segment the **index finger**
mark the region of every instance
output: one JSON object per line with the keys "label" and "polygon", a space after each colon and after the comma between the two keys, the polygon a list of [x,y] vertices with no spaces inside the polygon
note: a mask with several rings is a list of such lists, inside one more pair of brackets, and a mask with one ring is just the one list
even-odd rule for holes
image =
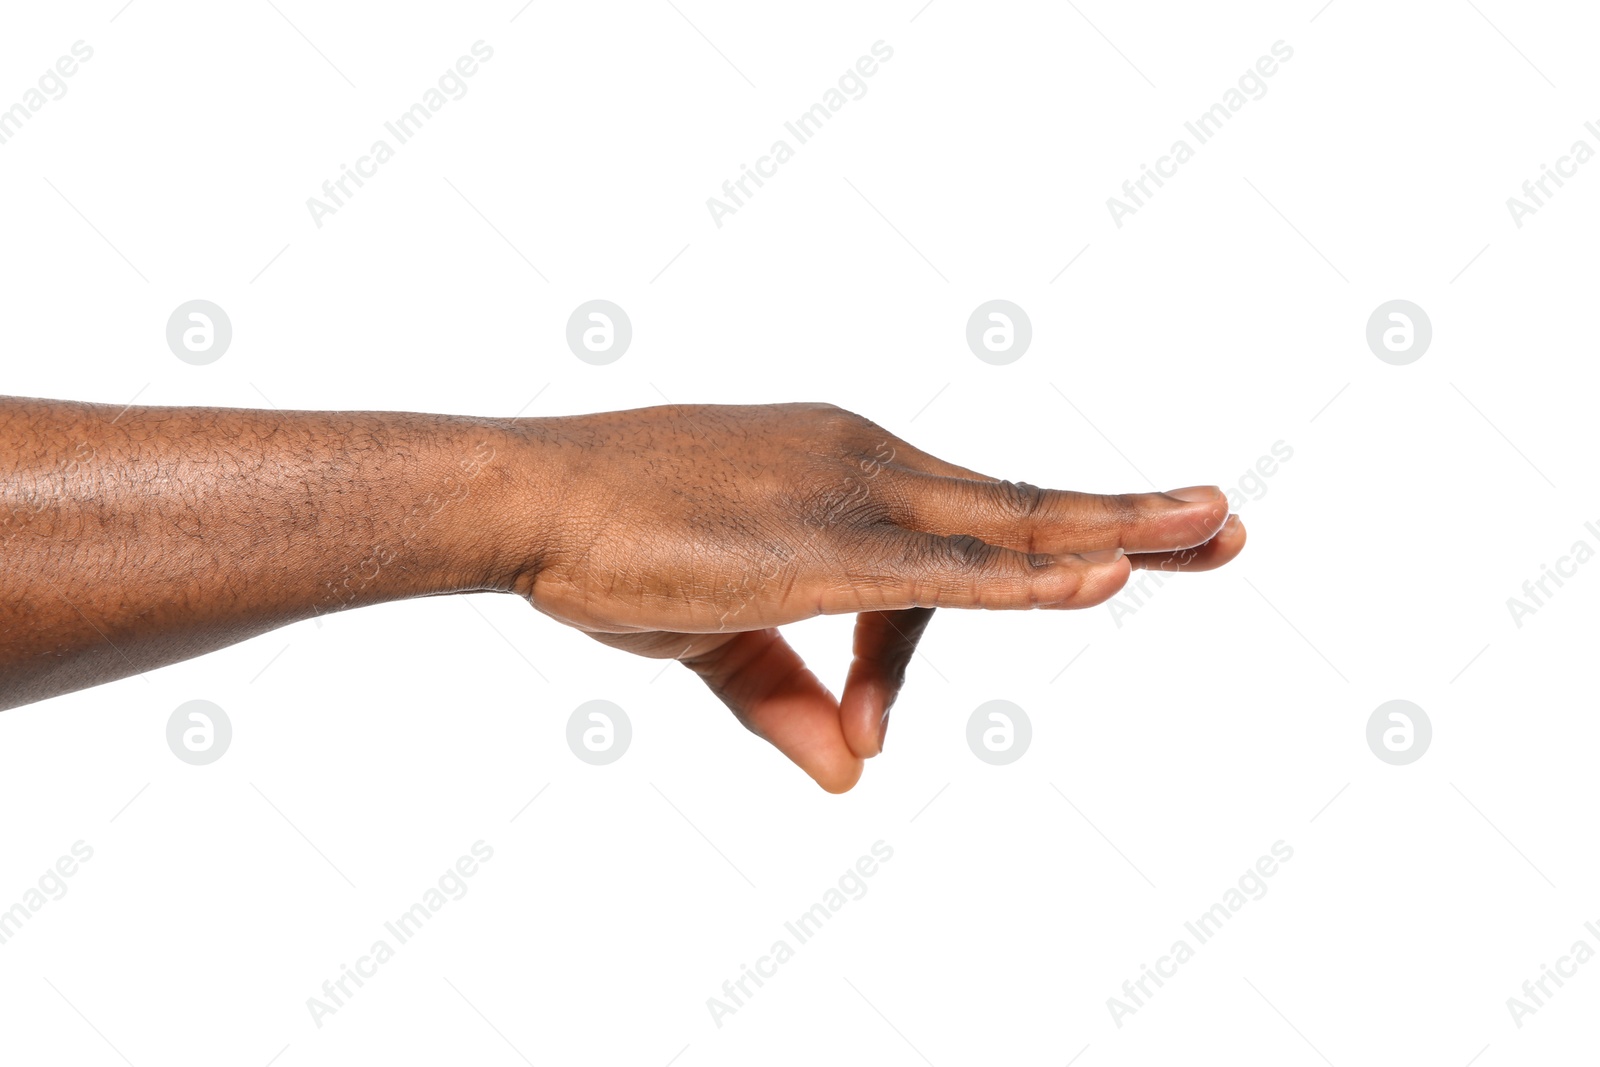
{"label": "index finger", "polygon": [[1120,549],[1130,553],[1168,552],[1201,545],[1220,532],[1228,516],[1227,496],[1216,486],[1192,486],[1161,493],[1102,495],[1042,488],[1019,482],[976,482],[964,479],[918,474],[899,479],[896,521],[905,526],[940,535],[969,534],[991,544],[1021,551],[1061,554]]}

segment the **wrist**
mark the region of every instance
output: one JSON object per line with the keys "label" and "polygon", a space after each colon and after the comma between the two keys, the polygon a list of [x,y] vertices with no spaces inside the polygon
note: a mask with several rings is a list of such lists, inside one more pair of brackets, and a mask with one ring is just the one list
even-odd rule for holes
{"label": "wrist", "polygon": [[465,568],[460,591],[500,591],[528,595],[550,551],[552,535],[559,512],[557,501],[568,479],[560,470],[560,449],[552,443],[551,419],[475,420],[474,432],[464,439],[449,477],[455,481],[455,491],[468,506],[461,508],[458,536]]}

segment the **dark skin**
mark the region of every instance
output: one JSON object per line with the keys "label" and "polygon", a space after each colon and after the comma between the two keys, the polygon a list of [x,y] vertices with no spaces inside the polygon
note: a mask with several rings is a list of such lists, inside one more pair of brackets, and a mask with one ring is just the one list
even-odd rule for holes
{"label": "dark skin", "polygon": [[[286,412],[204,408],[117,407],[0,397],[0,708],[14,707],[180,661],[318,614],[411,597],[481,591],[504,591],[609,645],[647,657],[677,659],[699,675],[742,721],[832,793],[849,790],[878,751],[908,663],[935,608],[1076,608],[1100,604],[1120,590],[1132,569],[1209,570],[1242,550],[1246,533],[1216,487],[1110,497],[1052,490],[989,477],[927,455],[867,420],[831,405],[675,406],[557,418],[495,419],[389,412]],[[807,669],[777,628],[821,614],[856,614],[853,663],[838,699]]]}

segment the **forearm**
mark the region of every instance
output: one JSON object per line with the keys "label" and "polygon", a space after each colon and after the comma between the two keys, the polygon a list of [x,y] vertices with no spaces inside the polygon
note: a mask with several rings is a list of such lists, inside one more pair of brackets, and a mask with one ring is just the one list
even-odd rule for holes
{"label": "forearm", "polygon": [[481,589],[511,589],[538,556],[535,476],[527,460],[530,423],[406,413],[285,412],[195,408],[131,408],[7,398],[0,405],[0,707],[11,707],[185,659],[294,621],[346,608],[416,596]]}

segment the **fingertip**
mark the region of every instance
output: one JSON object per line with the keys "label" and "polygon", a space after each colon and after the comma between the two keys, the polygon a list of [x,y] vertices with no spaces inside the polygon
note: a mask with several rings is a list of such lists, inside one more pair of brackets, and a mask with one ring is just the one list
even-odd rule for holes
{"label": "fingertip", "polygon": [[824,791],[836,795],[846,793],[858,783],[864,771],[864,760],[858,757],[831,761],[827,768],[807,769],[810,775]]}
{"label": "fingertip", "polygon": [[1241,552],[1247,540],[1247,532],[1238,514],[1229,514],[1221,527],[1209,543],[1216,557],[1218,566],[1231,560]]}
{"label": "fingertip", "polygon": [[882,753],[890,712],[903,688],[906,671],[917,645],[933,614],[932,609],[913,608],[890,612],[864,612],[858,616],[854,638],[854,656],[839,703],[840,724],[846,743],[855,755],[866,760]]}
{"label": "fingertip", "polygon": [[1247,535],[1242,522],[1237,515],[1229,515],[1215,535],[1202,544],[1186,549],[1160,553],[1141,553],[1130,556],[1134,568],[1170,572],[1200,572],[1212,570],[1230,563],[1243,549]]}
{"label": "fingertip", "polygon": [[873,758],[881,752],[887,716],[887,695],[873,682],[863,678],[853,677],[848,680],[840,702],[840,720],[845,741],[853,755],[861,759]]}

